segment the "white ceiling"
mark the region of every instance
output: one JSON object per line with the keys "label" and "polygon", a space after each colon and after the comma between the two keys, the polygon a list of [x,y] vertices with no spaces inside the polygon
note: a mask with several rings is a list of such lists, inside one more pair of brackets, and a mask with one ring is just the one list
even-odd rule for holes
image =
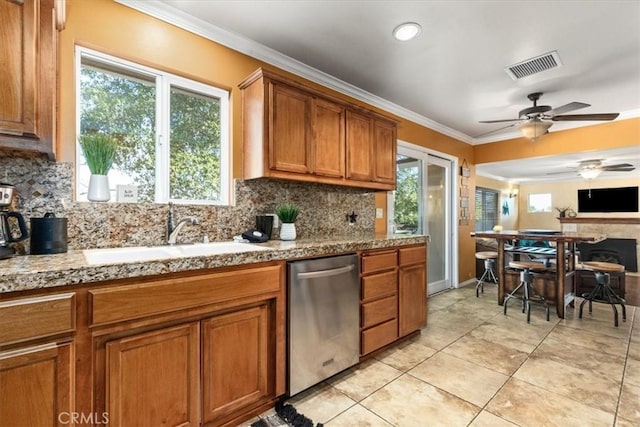
{"label": "white ceiling", "polygon": [[580,161],[593,160],[602,160],[602,166],[608,166],[626,163],[633,165],[636,169],[630,172],[603,172],[598,176],[597,180],[620,178],[637,180],[638,185],[640,185],[640,146],[623,148],[544,157],[530,158],[523,160],[516,160],[488,163],[476,165],[476,174],[513,183],[530,183],[585,180],[577,174]]}
{"label": "white ceiling", "polygon": [[[555,107],[574,101],[593,105],[575,112],[579,114],[620,112],[620,119],[640,116],[640,0],[541,1],[460,0],[446,1],[288,0],[116,0],[250,55],[379,106],[392,112],[472,144],[485,143],[521,135],[514,128],[479,138],[474,137],[505,125],[501,124],[479,124],[479,120],[516,119],[519,110],[532,106],[526,95],[533,92],[545,92],[539,104]],[[564,66],[515,81],[504,72],[505,67],[556,49]],[[412,20],[423,26],[420,35],[410,42],[397,42],[391,34],[396,25]],[[595,122],[554,122],[551,132]],[[605,158],[604,154],[591,153],[587,158]]]}

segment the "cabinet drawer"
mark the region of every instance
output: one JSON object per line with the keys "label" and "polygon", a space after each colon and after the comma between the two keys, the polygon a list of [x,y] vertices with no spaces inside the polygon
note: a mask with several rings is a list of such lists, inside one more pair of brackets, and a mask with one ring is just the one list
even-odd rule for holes
{"label": "cabinet drawer", "polygon": [[90,291],[90,325],[94,326],[160,314],[271,292],[280,290],[282,264],[219,272],[195,276],[143,282],[136,284]]}
{"label": "cabinet drawer", "polygon": [[368,329],[362,332],[362,355],[366,354],[378,349],[396,340],[398,333],[398,327],[397,318],[390,321]]}
{"label": "cabinet drawer", "polygon": [[363,304],[362,305],[362,315],[361,319],[363,328],[365,328],[390,320],[397,318],[398,306],[398,300],[396,295],[392,296]]}
{"label": "cabinet drawer", "polygon": [[399,251],[399,265],[406,265],[420,263],[426,263],[426,246],[422,245],[423,246],[419,246],[407,248],[401,248]]}
{"label": "cabinet drawer", "polygon": [[392,294],[397,292],[397,272],[394,270],[378,274],[362,277],[362,300],[365,301]]}
{"label": "cabinet drawer", "polygon": [[0,345],[15,343],[72,331],[75,330],[75,293],[62,294],[20,299],[0,303],[0,317],[1,321],[0,334]]}
{"label": "cabinet drawer", "polygon": [[379,271],[396,267],[397,263],[397,251],[393,250],[394,251],[388,251],[370,254],[366,253],[362,255],[362,274],[364,274]]}

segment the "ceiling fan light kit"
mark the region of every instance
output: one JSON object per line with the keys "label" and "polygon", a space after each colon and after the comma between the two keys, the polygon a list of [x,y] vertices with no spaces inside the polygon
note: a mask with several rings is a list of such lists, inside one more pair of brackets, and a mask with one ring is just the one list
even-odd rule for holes
{"label": "ceiling fan light kit", "polygon": [[602,170],[601,169],[591,168],[586,168],[581,170],[577,173],[584,179],[591,180],[597,178],[600,174]]}
{"label": "ceiling fan light kit", "polygon": [[544,122],[537,118],[532,119],[532,120],[522,123],[517,124],[518,129],[522,132],[524,136],[534,142],[538,140],[542,136],[548,133],[548,129],[551,127],[552,123],[548,122]]}

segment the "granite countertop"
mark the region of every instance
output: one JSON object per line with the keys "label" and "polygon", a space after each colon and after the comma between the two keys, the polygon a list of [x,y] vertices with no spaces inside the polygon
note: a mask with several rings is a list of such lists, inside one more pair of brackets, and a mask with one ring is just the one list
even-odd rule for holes
{"label": "granite countertop", "polygon": [[88,264],[82,250],[72,250],[66,253],[53,255],[34,255],[18,256],[0,261],[0,294],[18,291],[74,285],[112,280],[156,275],[261,262],[325,256],[362,250],[426,243],[426,236],[407,235],[393,236],[372,234],[358,237],[335,237],[301,239],[290,242],[275,240],[260,244],[270,250],[260,250],[237,253],[162,259],[158,260],[122,263],[92,265]]}

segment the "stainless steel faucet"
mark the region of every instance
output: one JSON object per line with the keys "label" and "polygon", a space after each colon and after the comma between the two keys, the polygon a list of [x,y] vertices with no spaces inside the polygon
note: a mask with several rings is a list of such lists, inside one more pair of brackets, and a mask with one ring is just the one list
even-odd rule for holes
{"label": "stainless steel faucet", "polygon": [[167,221],[167,243],[170,245],[176,245],[177,236],[184,225],[188,223],[192,225],[199,225],[200,223],[198,219],[194,217],[189,216],[182,219],[176,224],[174,226],[174,220],[173,203],[169,202],[169,211]]}

